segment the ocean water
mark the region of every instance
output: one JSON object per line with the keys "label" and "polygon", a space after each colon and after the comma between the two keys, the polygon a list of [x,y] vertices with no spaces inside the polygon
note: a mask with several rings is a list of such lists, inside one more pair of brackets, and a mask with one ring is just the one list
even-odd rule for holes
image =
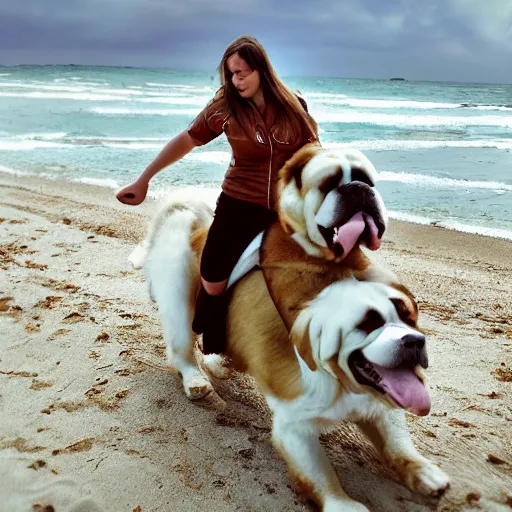
{"label": "ocean water", "polygon": [[[328,147],[354,147],[363,151],[373,162],[380,174],[379,188],[392,218],[427,224],[512,240],[512,85],[500,85],[322,78],[284,77],[285,84],[305,95],[312,114],[320,125],[322,143]],[[91,183],[115,189],[132,180],[141,172],[170,138],[184,129],[211,98],[218,84],[217,78],[204,73],[188,73],[169,70],[70,66],[0,67],[0,171],[24,174],[35,174],[54,179]],[[223,135],[205,146],[196,149],[179,162],[160,173],[151,183],[150,194],[158,195],[171,186],[219,187],[230,159],[230,149]]]}

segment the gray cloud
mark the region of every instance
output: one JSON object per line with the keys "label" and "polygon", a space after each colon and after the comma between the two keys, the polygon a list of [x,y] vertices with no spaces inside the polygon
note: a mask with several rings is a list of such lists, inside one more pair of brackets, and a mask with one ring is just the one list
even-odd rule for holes
{"label": "gray cloud", "polygon": [[425,3],[414,0],[315,0],[281,0],[278,7],[273,0],[67,0],[26,0],[0,6],[0,62],[7,64],[26,63],[54,63],[101,64],[195,68],[213,72],[227,43],[242,33],[252,33],[262,41],[281,74],[296,74],[369,77],[405,76],[412,79],[492,81],[512,81],[512,0],[431,0]]}

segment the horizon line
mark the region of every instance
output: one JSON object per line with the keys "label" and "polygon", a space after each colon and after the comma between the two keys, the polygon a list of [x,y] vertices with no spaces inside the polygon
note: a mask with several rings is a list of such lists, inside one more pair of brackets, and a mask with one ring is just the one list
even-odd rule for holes
{"label": "horizon line", "polygon": [[[169,71],[176,71],[186,73],[198,73],[208,75],[212,79],[216,78],[217,72],[212,75],[210,71],[195,69],[189,69],[177,67],[159,66],[140,66],[107,64],[84,64],[66,63],[30,64],[26,63],[18,64],[6,64],[0,63],[0,68],[33,67],[61,67],[106,68],[127,69]],[[417,82],[444,83],[474,84],[491,85],[512,85],[512,83],[506,82],[493,82],[465,81],[449,79],[411,79],[401,76],[397,76],[381,77],[377,78],[373,77],[364,77],[333,75],[305,75],[283,74],[283,78],[324,78],[335,79],[389,81],[408,82],[408,83]]]}

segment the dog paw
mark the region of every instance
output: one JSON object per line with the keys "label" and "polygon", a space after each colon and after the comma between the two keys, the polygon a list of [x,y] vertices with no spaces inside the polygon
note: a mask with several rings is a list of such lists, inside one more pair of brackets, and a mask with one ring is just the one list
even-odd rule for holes
{"label": "dog paw", "polygon": [[347,497],[346,499],[338,498],[326,498],[322,508],[322,512],[370,512],[368,508],[361,503],[351,499]]}
{"label": "dog paw", "polygon": [[216,354],[209,354],[203,356],[203,361],[204,369],[214,377],[220,380],[226,380],[230,378],[232,374],[232,369],[228,366],[228,362],[224,356]]}
{"label": "dog paw", "polygon": [[213,386],[207,378],[202,375],[196,375],[183,380],[184,389],[187,396],[190,400],[197,400],[204,399],[208,395],[214,392]]}
{"label": "dog paw", "polygon": [[438,498],[447,490],[450,485],[448,476],[438,467],[429,461],[420,462],[413,461],[409,461],[408,467],[402,472],[407,486],[413,491],[429,497]]}

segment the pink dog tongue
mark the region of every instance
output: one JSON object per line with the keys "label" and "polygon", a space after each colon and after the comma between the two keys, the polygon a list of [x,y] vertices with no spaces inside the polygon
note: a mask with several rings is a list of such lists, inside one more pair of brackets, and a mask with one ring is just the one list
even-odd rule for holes
{"label": "pink dog tongue", "polygon": [[412,369],[400,368],[390,369],[375,365],[378,372],[382,379],[379,383],[393,400],[400,406],[406,410],[420,416],[424,416],[429,413],[431,406],[430,398],[427,390],[424,385],[417,377]]}
{"label": "pink dog tongue", "polygon": [[352,218],[339,228],[335,239],[343,248],[345,256],[351,251],[367,225],[368,227],[370,235],[370,240],[367,247],[371,250],[377,250],[380,246],[381,241],[378,236],[378,230],[372,217],[362,212],[357,212]]}

